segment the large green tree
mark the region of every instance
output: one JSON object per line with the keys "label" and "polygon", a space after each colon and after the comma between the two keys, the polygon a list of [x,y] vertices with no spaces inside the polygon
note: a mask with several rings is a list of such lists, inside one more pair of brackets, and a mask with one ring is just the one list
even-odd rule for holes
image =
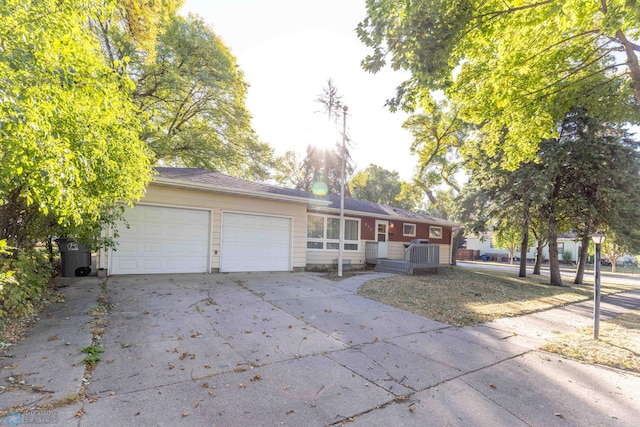
{"label": "large green tree", "polygon": [[153,154],[153,160],[163,164],[191,167],[201,167],[248,179],[262,180],[267,178],[273,161],[273,150],[268,144],[260,142],[251,125],[251,118],[244,103],[248,86],[234,56],[220,38],[198,16],[179,17],[175,12],[182,0],[156,0],[142,2],[128,1],[116,1],[114,14],[109,18],[93,19],[91,27],[100,40],[105,56],[114,69],[130,76],[137,86],[132,98],[140,111],[143,127],[141,135]]}
{"label": "large green tree", "polygon": [[[499,227],[502,222],[519,219],[522,226],[523,250],[527,227],[531,228],[539,243],[547,242],[549,246],[550,280],[553,285],[562,285],[558,255],[557,236],[571,230],[578,232],[583,249],[575,283],[581,283],[591,232],[612,228],[611,233],[620,236],[617,240],[637,244],[637,224],[640,220],[640,166],[638,146],[619,125],[590,116],[584,107],[575,107],[560,124],[559,138],[540,141],[536,161],[523,163],[513,172],[491,165],[501,159],[478,150],[473,160],[476,164],[460,205],[462,215],[476,220],[479,232],[492,226]],[[539,261],[542,246],[538,245]]]}
{"label": "large green tree", "polygon": [[[146,184],[151,177],[146,147],[138,138],[140,127],[135,108],[131,101],[132,82],[115,71],[105,63],[98,42],[87,29],[87,14],[108,14],[98,3],[87,0],[60,2],[51,0],[32,3],[9,1],[0,9],[0,100],[0,137],[2,144],[0,155],[0,240],[6,239],[9,245],[19,244],[28,235],[30,242],[54,233],[89,234],[99,228],[98,224],[118,201],[130,202],[142,196]],[[50,227],[41,226],[45,221]]]}
{"label": "large green tree", "polygon": [[393,68],[410,70],[412,76],[399,86],[396,96],[388,102],[391,107],[413,110],[419,100],[432,90],[440,89],[460,107],[460,116],[466,121],[481,125],[487,137],[483,148],[493,155],[498,149],[504,150],[503,161],[505,166],[515,170],[520,162],[534,159],[539,141],[558,137],[558,124],[575,104],[589,103],[597,114],[601,112],[614,113],[624,120],[637,121],[640,98],[640,68],[636,54],[640,46],[632,41],[638,38],[640,27],[640,6],[637,1],[614,0],[542,0],[538,1],[466,0],[462,1],[444,0],[367,0],[367,16],[358,26],[358,35],[373,51],[363,62],[365,69],[375,72],[388,64]]}
{"label": "large green tree", "polygon": [[410,151],[418,156],[418,164],[415,179],[416,184],[424,191],[430,203],[438,212],[440,217],[447,219],[451,214],[450,209],[436,193],[443,186],[450,188],[456,194],[460,192],[460,185],[458,181],[464,169],[463,161],[459,151],[468,139],[468,126],[458,118],[458,109],[445,99],[434,103],[427,99],[422,105],[421,112],[410,116],[402,126],[411,132],[413,139]]}
{"label": "large green tree", "polygon": [[[420,112],[409,117],[402,126],[411,132],[413,139],[410,151],[418,156],[418,163],[413,180],[413,184],[424,192],[435,215],[445,219],[460,220],[454,201],[459,195],[461,190],[460,180],[464,169],[464,163],[460,151],[469,139],[469,126],[458,117],[458,107],[445,100],[435,102],[427,97],[421,97],[420,102]],[[454,237],[452,248],[452,265],[456,264],[457,250],[465,231],[465,227],[459,227]]]}
{"label": "large green tree", "polygon": [[349,182],[349,186],[354,196],[360,199],[413,211],[419,211],[422,207],[421,199],[423,194],[421,189],[413,185],[402,181],[397,171],[390,171],[372,163],[365,169],[359,172],[355,173]]}
{"label": "large green tree", "polygon": [[201,167],[248,179],[266,179],[271,165],[273,152],[270,146],[259,141],[251,126],[251,117],[244,104],[248,86],[231,52],[219,37],[198,17],[191,15],[187,17],[173,16],[164,31],[159,35],[154,61],[149,61],[142,55],[134,55],[134,63],[131,67],[136,84],[134,100],[146,117],[142,137],[154,154],[157,161],[189,167]]}

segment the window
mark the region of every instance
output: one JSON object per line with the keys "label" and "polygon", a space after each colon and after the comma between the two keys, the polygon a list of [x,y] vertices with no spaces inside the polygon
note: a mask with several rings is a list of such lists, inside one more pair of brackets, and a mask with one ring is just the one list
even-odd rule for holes
{"label": "window", "polygon": [[559,242],[557,243],[558,249],[558,254],[562,255],[564,252],[564,242]]}
{"label": "window", "polygon": [[307,232],[307,238],[323,238],[324,230],[324,221],[323,217],[308,215]]}
{"label": "window", "polygon": [[[307,248],[317,250],[339,250],[340,228],[340,217],[317,215],[308,215],[307,228]],[[355,251],[359,250],[360,244],[360,219],[351,219],[345,218],[344,246],[344,250],[349,251]]]}
{"label": "window", "polygon": [[429,229],[429,238],[437,239],[441,239],[442,237],[442,227],[438,227],[430,226]]}
{"label": "window", "polygon": [[416,225],[414,224],[409,224],[405,223],[403,226],[403,236],[407,236],[414,237],[416,236]]}

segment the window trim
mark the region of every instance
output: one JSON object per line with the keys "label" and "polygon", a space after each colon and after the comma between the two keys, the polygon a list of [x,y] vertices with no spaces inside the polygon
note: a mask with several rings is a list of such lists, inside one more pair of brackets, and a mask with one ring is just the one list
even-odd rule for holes
{"label": "window trim", "polygon": [[439,226],[429,226],[429,238],[432,239],[442,239],[443,237],[443,227]]}
{"label": "window trim", "polygon": [[[412,223],[403,223],[403,236],[414,237],[416,236],[416,230],[417,228],[416,224]],[[413,228],[413,232],[411,233],[407,233],[405,229],[406,226],[410,226]]]}
{"label": "window trim", "polygon": [[[339,239],[331,239],[327,238],[328,228],[328,219],[331,218],[340,220],[340,216],[311,213],[307,213],[307,225],[309,222],[309,217],[313,216],[323,218],[323,223],[322,238],[314,238],[308,237],[308,227],[307,230],[307,239],[306,237],[307,244],[306,251],[326,251],[335,252],[339,251]],[[357,224],[357,240],[350,240],[345,237],[343,244],[344,244],[344,251],[349,252],[358,252],[361,248],[361,218],[345,217],[345,230],[346,228],[346,221],[355,221]],[[321,243],[322,248],[310,248],[308,243]],[[357,249],[349,249],[347,245],[355,245]],[[328,248],[329,243],[337,248]]]}

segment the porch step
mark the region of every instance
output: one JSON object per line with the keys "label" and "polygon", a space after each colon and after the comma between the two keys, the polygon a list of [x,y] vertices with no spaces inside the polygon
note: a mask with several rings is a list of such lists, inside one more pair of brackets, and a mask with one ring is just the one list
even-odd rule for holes
{"label": "porch step", "polygon": [[412,274],[412,265],[408,261],[402,260],[378,259],[376,264],[375,271],[391,273],[400,274]]}

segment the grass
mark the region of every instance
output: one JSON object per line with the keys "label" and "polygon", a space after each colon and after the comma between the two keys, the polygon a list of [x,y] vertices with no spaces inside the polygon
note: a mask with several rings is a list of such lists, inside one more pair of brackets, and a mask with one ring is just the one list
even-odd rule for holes
{"label": "grass", "polygon": [[[526,278],[517,278],[517,270],[506,270],[466,267],[440,268],[438,274],[415,276],[396,276],[368,281],[358,291],[359,295],[442,322],[459,326],[479,324],[499,318],[522,315],[587,300],[593,299],[593,281],[589,276],[585,285],[569,285],[570,279],[565,277],[566,286],[550,286],[548,276],[530,276]],[[583,361],[617,367],[640,372],[640,311],[636,310],[612,320],[601,323],[600,341],[592,341],[592,329],[587,328],[575,334],[559,337],[548,343],[544,349]],[[627,284],[610,282],[603,276],[601,286],[602,295],[638,289],[640,285],[631,281]]]}
{"label": "grass", "polygon": [[[369,281],[358,290],[360,295],[446,323],[456,325],[472,325],[503,317],[517,316],[590,299],[593,295],[593,284],[558,286],[550,286],[548,276],[530,276],[526,278],[517,278],[517,271],[467,267],[440,268],[438,274],[415,276],[395,276]],[[603,295],[634,289],[639,285],[612,283],[603,278],[601,289]]]}
{"label": "grass", "polygon": [[567,335],[550,340],[542,349],[571,358],[589,363],[604,365],[616,368],[628,370],[640,373],[640,309],[636,309],[609,321],[601,322],[600,327],[599,340],[592,340],[593,328],[589,327]]}

